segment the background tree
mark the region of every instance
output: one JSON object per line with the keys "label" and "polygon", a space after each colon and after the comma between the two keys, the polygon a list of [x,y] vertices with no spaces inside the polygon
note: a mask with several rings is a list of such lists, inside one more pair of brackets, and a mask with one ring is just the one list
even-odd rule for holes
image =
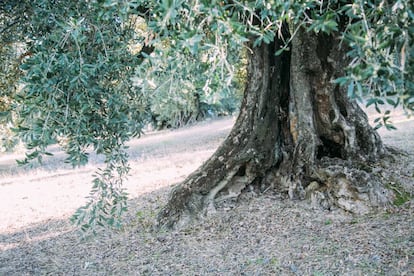
{"label": "background tree", "polygon": [[[173,44],[175,40],[168,38],[159,43],[154,42],[156,46],[153,52],[137,69],[133,78],[133,85],[138,88],[148,101],[149,112],[157,129],[166,126],[178,127],[207,117],[232,114],[238,108],[243,88],[241,84],[243,80],[240,74],[236,77],[244,68],[245,64],[238,62],[243,58],[242,54],[235,52],[235,49],[227,53],[216,52],[221,49],[209,49],[201,52],[191,48],[180,52]],[[227,59],[231,59],[231,63],[226,64],[231,70],[227,74],[216,69],[223,66],[220,62],[227,62]],[[216,59],[219,54],[225,57],[220,60]],[[190,41],[189,43],[200,43]]]}
{"label": "background tree", "polygon": [[[69,5],[65,2],[37,0],[27,4],[30,30],[27,46],[32,54],[23,64],[25,88],[15,96],[19,132],[31,151],[28,160],[47,154],[46,147],[60,136],[67,137],[68,161],[75,165],[87,162],[86,150],[90,145],[99,153],[105,154],[107,167],[97,175],[89,204],[77,212],[75,218],[86,227],[94,224],[115,223],[114,219],[125,207],[125,195],[121,187],[128,170],[125,142],[140,133],[146,104],[142,102],[145,85],[143,72],[149,68],[161,77],[155,81],[170,80],[189,81],[189,88],[215,92],[217,84],[222,91],[232,86],[236,62],[229,53],[245,52],[249,61],[245,89],[238,118],[232,131],[223,144],[207,162],[173,190],[169,201],[159,216],[160,226],[171,226],[195,217],[205,210],[214,209],[214,200],[238,194],[247,185],[269,185],[293,198],[308,197],[327,209],[334,205],[352,212],[368,212],[373,208],[388,203],[392,195],[375,174],[370,173],[378,160],[387,153],[377,133],[369,126],[367,118],[354,100],[364,97],[380,111],[385,101],[393,106],[401,105],[407,112],[412,112],[414,100],[413,77],[413,4],[406,1],[200,1],[164,0],[160,1],[74,1]],[[187,70],[176,71],[176,66],[190,62],[197,68],[193,73],[201,77],[195,77]],[[138,17],[144,19],[147,30],[144,35],[135,31]],[[386,111],[377,124],[389,126]],[[141,51],[132,51],[130,46],[139,45]],[[169,81],[169,87],[176,83]]]}
{"label": "background tree", "polygon": [[0,74],[0,137],[1,143],[0,152],[7,151],[15,147],[18,141],[13,135],[10,127],[13,120],[12,103],[13,95],[16,93],[18,81],[20,74],[19,66],[18,62],[19,58],[16,53],[15,46],[3,42],[0,47],[0,67],[1,65]]}
{"label": "background tree", "polygon": [[0,138],[2,143],[0,147],[0,152],[11,150],[17,144],[18,140],[13,134],[11,130],[11,126],[14,118],[13,109],[13,98],[19,86],[19,80],[22,75],[22,72],[19,67],[23,61],[30,53],[25,51],[24,43],[26,39],[25,34],[29,28],[28,19],[28,7],[26,4],[18,5],[12,1],[6,1],[0,5],[0,93]]}

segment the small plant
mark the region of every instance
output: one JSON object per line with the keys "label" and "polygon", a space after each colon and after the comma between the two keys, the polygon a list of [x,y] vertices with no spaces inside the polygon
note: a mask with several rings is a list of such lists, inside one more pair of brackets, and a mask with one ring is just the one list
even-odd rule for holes
{"label": "small plant", "polygon": [[413,197],[413,195],[406,191],[399,185],[395,183],[389,183],[386,187],[391,190],[394,191],[395,197],[393,204],[398,207],[403,205],[407,202],[411,200]]}
{"label": "small plant", "polygon": [[136,212],[136,220],[138,224],[145,228],[148,227],[150,227],[152,224],[152,220],[155,218],[156,214],[153,210],[146,211],[140,210]]}
{"label": "small plant", "polygon": [[332,220],[331,219],[327,219],[325,222],[325,225],[331,225],[332,224]]}

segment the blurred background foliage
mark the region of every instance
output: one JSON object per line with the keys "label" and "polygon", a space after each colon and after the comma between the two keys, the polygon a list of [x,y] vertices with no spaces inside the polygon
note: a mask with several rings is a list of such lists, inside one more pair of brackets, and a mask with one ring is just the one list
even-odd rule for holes
{"label": "blurred background foliage", "polygon": [[[136,70],[135,75],[132,79],[133,85],[142,92],[147,102],[147,108],[150,122],[154,128],[178,127],[207,118],[225,115],[231,115],[238,111],[239,103],[242,97],[246,75],[246,66],[247,60],[241,49],[237,53],[235,48],[230,52],[223,53],[208,49],[194,53],[188,50],[182,50],[176,46],[174,40],[163,40],[161,44],[156,43],[154,50]],[[229,71],[221,70],[223,66],[228,66]]]}

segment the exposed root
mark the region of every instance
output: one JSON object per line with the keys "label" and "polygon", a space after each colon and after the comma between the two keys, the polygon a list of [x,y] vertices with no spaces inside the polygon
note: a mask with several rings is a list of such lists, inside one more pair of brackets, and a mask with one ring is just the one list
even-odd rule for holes
{"label": "exposed root", "polygon": [[235,176],[230,185],[226,188],[226,194],[224,194],[214,200],[217,202],[223,201],[228,199],[237,198],[242,192],[251,182],[248,177],[244,176]]}
{"label": "exposed root", "polygon": [[226,187],[228,186],[230,182],[234,177],[237,173],[239,169],[239,167],[235,167],[228,175],[213,188],[211,189],[209,193],[206,197],[207,205],[207,213],[214,213],[215,211],[214,201],[216,197],[216,195]]}
{"label": "exposed root", "polygon": [[339,208],[355,214],[365,214],[373,212],[380,208],[389,208],[394,198],[394,194],[391,190],[386,189],[381,174],[382,169],[376,164],[362,164],[354,163],[340,159],[324,158],[320,163],[316,171],[315,180],[310,183],[305,189],[306,196],[314,206],[320,206],[325,209]]}

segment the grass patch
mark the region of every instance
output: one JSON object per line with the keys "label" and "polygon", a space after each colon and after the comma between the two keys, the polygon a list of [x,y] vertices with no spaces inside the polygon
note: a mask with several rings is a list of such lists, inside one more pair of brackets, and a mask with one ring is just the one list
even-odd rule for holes
{"label": "grass patch", "polygon": [[393,191],[394,191],[395,197],[393,204],[398,207],[403,205],[407,202],[414,198],[413,195],[406,191],[399,185],[395,183],[390,183],[386,185],[387,188]]}

